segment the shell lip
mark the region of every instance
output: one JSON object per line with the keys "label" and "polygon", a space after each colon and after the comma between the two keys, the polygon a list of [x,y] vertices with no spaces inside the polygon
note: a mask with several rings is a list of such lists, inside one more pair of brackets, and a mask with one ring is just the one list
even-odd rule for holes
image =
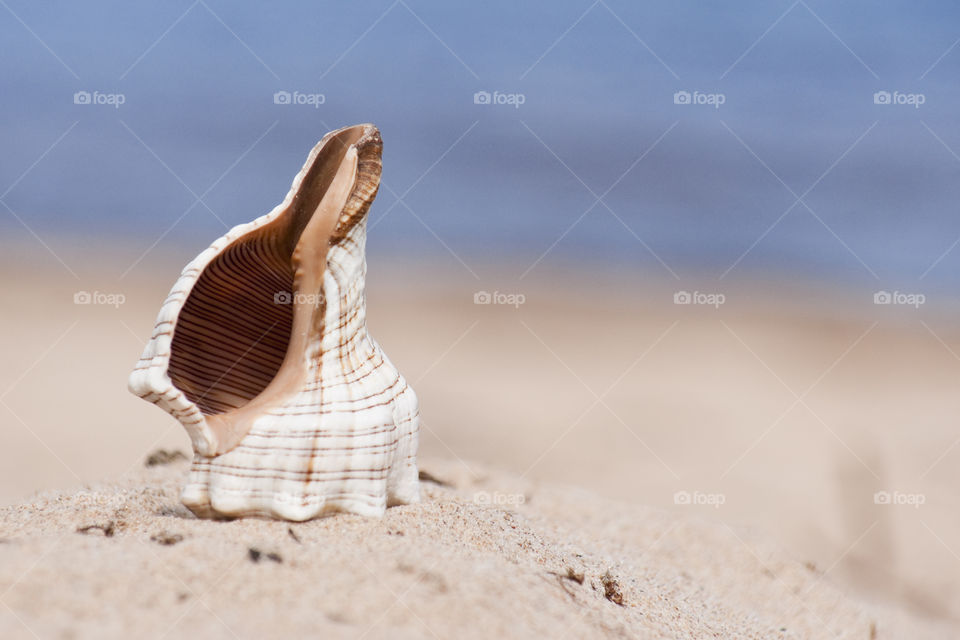
{"label": "shell lip", "polygon": [[321,146],[328,139],[341,135],[349,131],[359,130],[363,132],[357,139],[357,143],[371,139],[380,137],[379,129],[373,123],[362,123],[360,124],[347,126],[329,132],[322,137],[320,141]]}

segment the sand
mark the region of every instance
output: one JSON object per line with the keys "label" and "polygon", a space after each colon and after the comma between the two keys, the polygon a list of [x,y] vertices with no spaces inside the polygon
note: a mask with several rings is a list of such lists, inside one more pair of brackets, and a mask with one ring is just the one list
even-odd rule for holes
{"label": "sand", "polygon": [[[50,242],[77,274],[76,279],[55,263],[26,268],[30,256],[6,251],[0,321],[11,330],[0,335],[0,434],[0,539],[0,637],[43,637],[184,637],[201,630],[213,637],[314,633],[342,637],[463,637],[833,637],[878,638],[960,638],[960,449],[956,427],[960,334],[950,325],[955,309],[878,309],[869,302],[875,282],[853,292],[809,285],[743,280],[722,285],[728,301],[719,309],[672,304],[676,288],[706,291],[715,283],[545,266],[518,280],[526,265],[482,268],[471,260],[480,281],[454,263],[438,265],[370,261],[370,329],[422,398],[424,468],[455,486],[425,485],[424,505],[391,509],[382,522],[344,515],[292,527],[302,542],[293,541],[284,524],[261,521],[203,522],[190,519],[176,501],[184,464],[144,469],[143,460],[157,448],[188,450],[187,436],[172,418],[127,393],[124,382],[151,330],[154,316],[183,262],[152,255],[123,278],[119,277],[145,246],[97,267]],[[72,304],[76,291],[122,292],[126,301],[118,307]],[[476,290],[525,293],[521,307],[472,304]],[[875,492],[923,497],[923,505],[874,503]],[[619,586],[625,607],[604,597],[606,572]],[[477,504],[476,492],[496,492],[506,504]],[[114,522],[113,536],[77,528]],[[167,533],[184,539],[168,547],[150,539]],[[260,562],[249,560],[250,547],[261,550]]]}
{"label": "sand", "polygon": [[0,580],[5,608],[0,609],[0,638],[202,637],[207,638],[316,637],[343,638],[838,638],[935,637],[936,629],[904,624],[845,596],[815,569],[801,564],[751,532],[609,501],[582,491],[529,483],[509,474],[437,460],[425,460],[422,467],[445,485],[425,481],[423,504],[392,508],[382,520],[342,515],[296,524],[254,519],[220,522],[197,520],[178,503],[178,488],[188,465],[182,460],[130,475],[125,482],[97,485],[77,491],[46,493],[31,503],[0,510]]}

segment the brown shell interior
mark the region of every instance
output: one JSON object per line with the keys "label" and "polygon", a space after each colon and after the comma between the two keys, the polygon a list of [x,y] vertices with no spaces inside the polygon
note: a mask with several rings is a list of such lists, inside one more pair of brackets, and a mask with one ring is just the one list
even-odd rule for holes
{"label": "brown shell interior", "polygon": [[[171,382],[208,416],[221,416],[211,423],[236,432],[237,425],[227,425],[230,412],[236,413],[275,384],[283,367],[296,367],[302,356],[302,343],[293,350],[292,337],[296,332],[305,335],[323,313],[322,305],[296,303],[298,293],[321,293],[327,247],[343,235],[345,223],[354,224],[365,214],[377,186],[368,194],[370,181],[379,182],[380,137],[372,125],[357,125],[329,136],[308,170],[287,209],[269,223],[234,241],[210,262],[197,279],[178,316],[173,337],[168,372]],[[370,155],[375,154],[376,176],[357,175],[372,166]]]}

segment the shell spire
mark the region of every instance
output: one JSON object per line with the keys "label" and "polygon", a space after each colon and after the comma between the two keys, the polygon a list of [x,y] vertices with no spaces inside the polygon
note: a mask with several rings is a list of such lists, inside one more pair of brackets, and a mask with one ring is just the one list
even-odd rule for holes
{"label": "shell spire", "polygon": [[366,215],[380,185],[382,141],[376,127],[367,123],[330,132],[313,148],[283,202],[266,215],[232,229],[187,265],[160,310],[154,332],[129,380],[129,390],[172,414],[188,432],[196,453],[182,501],[198,515],[230,517],[254,514],[302,521],[334,510],[380,516],[387,506],[420,501],[416,462],[419,421],[417,397],[366,330],[365,285]]}

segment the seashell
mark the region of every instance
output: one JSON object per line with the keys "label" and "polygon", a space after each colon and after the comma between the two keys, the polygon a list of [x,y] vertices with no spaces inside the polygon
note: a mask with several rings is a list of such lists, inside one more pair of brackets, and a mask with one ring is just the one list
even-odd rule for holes
{"label": "seashell", "polygon": [[380,517],[388,506],[420,501],[416,457],[420,416],[415,394],[367,331],[365,297],[365,217],[380,184],[382,140],[376,127],[367,123],[328,133],[312,150],[283,202],[264,216],[230,230],[186,266],[160,310],[152,336],[129,380],[129,390],[173,415],[189,433],[195,454],[181,501],[200,517],[266,516],[301,521],[335,510]]}

